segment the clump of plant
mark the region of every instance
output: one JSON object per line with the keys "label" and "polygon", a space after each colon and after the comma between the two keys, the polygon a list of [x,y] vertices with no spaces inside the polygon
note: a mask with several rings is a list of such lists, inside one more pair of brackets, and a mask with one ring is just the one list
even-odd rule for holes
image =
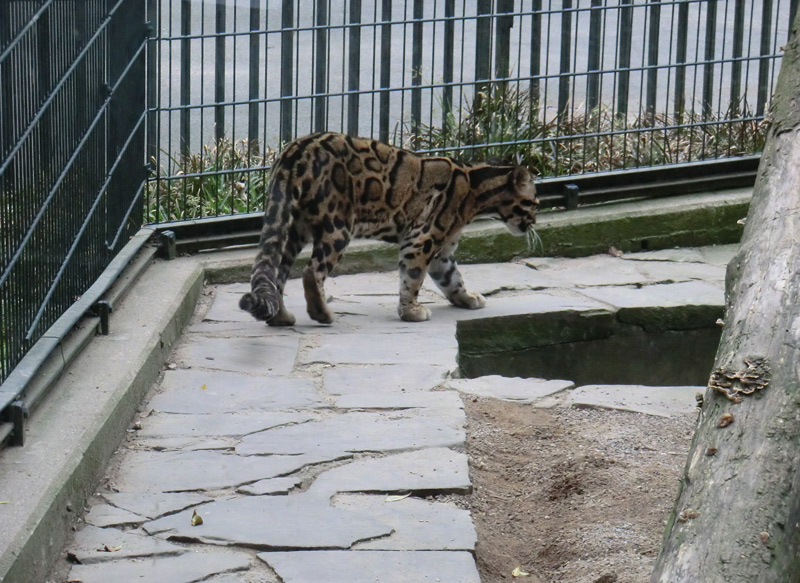
{"label": "clump of plant", "polygon": [[721,118],[690,111],[672,115],[643,113],[637,116],[619,114],[606,107],[599,107],[587,112],[580,109],[564,111],[561,115],[541,107],[537,98],[524,89],[511,85],[498,85],[493,89],[478,92],[474,101],[462,111],[445,112],[441,126],[424,126],[409,139],[408,145],[416,149],[451,156],[466,162],[492,160],[508,164],[521,163],[537,170],[544,177],[652,166],[758,153],[763,149],[766,130],[764,123],[748,113],[747,108],[733,108]]}
{"label": "clump of plant", "polygon": [[258,142],[243,140],[234,142],[228,139],[221,139],[214,147],[206,146],[201,152],[178,157],[165,153],[167,160],[166,167],[154,159],[150,161],[157,169],[146,187],[145,223],[154,223],[242,213],[262,209],[265,184],[268,179],[269,168],[275,156],[275,152],[268,149],[262,152]]}

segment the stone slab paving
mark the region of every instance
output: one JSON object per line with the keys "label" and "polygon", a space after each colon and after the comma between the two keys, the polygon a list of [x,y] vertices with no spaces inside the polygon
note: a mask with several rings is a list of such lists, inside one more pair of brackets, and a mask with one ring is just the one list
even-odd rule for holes
{"label": "stone slab paving", "polygon": [[133,581],[235,583],[480,583],[473,555],[477,538],[468,512],[445,502],[424,499],[434,493],[465,493],[471,490],[465,444],[465,414],[461,396],[504,399],[537,406],[615,407],[665,416],[693,409],[695,388],[586,386],[575,388],[569,379],[452,378],[456,368],[455,324],[457,320],[572,310],[579,313],[673,307],[677,305],[721,306],[725,264],[736,248],[666,250],[618,257],[608,255],[578,259],[532,259],[500,265],[467,265],[462,268],[468,287],[488,296],[486,309],[466,312],[449,306],[430,282],[425,283],[420,300],[433,310],[431,322],[403,323],[396,316],[397,273],[379,273],[334,277],[326,287],[338,321],[322,326],[307,318],[300,281],[288,281],[286,303],[298,318],[296,327],[276,329],[254,321],[236,305],[247,284],[215,286],[214,299],[187,329],[162,378],[143,405],[137,423],[68,549],[77,562],[69,576],[84,583]]}

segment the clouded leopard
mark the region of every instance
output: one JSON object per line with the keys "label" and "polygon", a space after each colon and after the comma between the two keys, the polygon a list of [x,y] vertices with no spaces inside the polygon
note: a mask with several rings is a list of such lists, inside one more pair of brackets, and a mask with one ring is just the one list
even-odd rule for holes
{"label": "clouded leopard", "polygon": [[425,157],[372,140],[325,132],[300,138],[288,144],[276,160],[266,194],[267,199],[259,250],[252,269],[251,291],[243,295],[238,306],[272,326],[293,325],[296,320],[283,303],[283,288],[295,259],[306,243],[313,243],[312,257],[302,276],[309,317],[324,324],[334,320],[325,298],[323,284],[353,237],[373,238],[399,244],[400,282],[398,314],[405,321],[425,321],[431,312],[418,302],[418,293],[427,272],[451,303],[462,308],[476,309],[485,306],[484,297],[467,291],[453,255],[462,229],[478,216],[500,218],[514,235],[524,235],[533,227],[538,200],[530,172],[524,167],[461,164],[443,157]]}

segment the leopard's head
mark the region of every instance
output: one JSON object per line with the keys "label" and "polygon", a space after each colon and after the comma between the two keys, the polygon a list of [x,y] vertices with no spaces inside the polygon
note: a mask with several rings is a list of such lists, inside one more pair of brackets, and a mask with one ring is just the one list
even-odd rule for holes
{"label": "leopard's head", "polygon": [[508,196],[498,204],[496,209],[500,219],[504,222],[509,231],[515,235],[530,235],[533,231],[533,226],[536,221],[536,211],[540,201],[536,196],[536,190],[531,173],[525,166],[518,166],[510,172],[508,179]]}

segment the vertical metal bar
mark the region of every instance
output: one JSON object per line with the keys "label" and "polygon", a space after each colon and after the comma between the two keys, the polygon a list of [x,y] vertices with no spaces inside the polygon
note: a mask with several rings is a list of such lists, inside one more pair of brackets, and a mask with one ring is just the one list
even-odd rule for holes
{"label": "vertical metal bar", "polygon": [[180,18],[181,22],[180,61],[180,104],[182,108],[180,112],[180,145],[182,156],[188,158],[190,145],[190,112],[189,107],[191,100],[190,90],[191,52],[191,41],[188,37],[191,33],[191,0],[181,0],[181,9]]}
{"label": "vertical metal bar", "polygon": [[759,51],[760,57],[759,62],[758,85],[756,111],[756,116],[762,116],[765,111],[766,103],[768,98],[769,80],[772,59],[768,56],[771,52],[772,13],[773,7],[772,0],[763,0],[762,7],[761,34]]}
{"label": "vertical metal bar", "polygon": [[618,63],[619,75],[617,81],[617,96],[616,113],[626,115],[628,111],[630,70],[631,56],[633,14],[632,0],[621,0],[620,17],[620,38]]}
{"label": "vertical metal bar", "polygon": [[715,66],[713,61],[715,57],[716,37],[717,0],[707,0],[707,10],[705,34],[705,40],[704,57],[705,63],[703,67],[703,93],[702,102],[703,114],[705,119],[709,118],[712,114],[714,86],[714,70]]}
{"label": "vertical metal bar", "polygon": [[293,123],[292,98],[293,94],[294,66],[294,0],[282,0],[281,25],[281,60],[280,83],[281,98],[280,105],[280,132],[279,139],[281,143],[286,143],[292,140],[293,134]]}
{"label": "vertical metal bar", "polygon": [[260,75],[260,22],[261,18],[260,5],[260,0],[250,0],[249,27],[250,32],[249,41],[249,87],[248,95],[250,102],[248,108],[248,150],[257,143],[259,119],[259,104],[255,101],[259,100]]}
{"label": "vertical metal bar", "polygon": [[514,0],[497,0],[497,13],[500,15],[496,17],[495,28],[496,41],[495,62],[495,78],[500,79],[505,79],[509,77],[510,55],[510,34],[514,20],[513,16],[506,16],[514,12]]}
{"label": "vertical metal bar", "polygon": [[685,95],[686,67],[688,39],[689,11],[689,0],[682,0],[678,6],[677,38],[676,43],[676,62],[677,66],[675,72],[674,105],[675,116],[682,116],[685,110]]}
{"label": "vertical metal bar", "polygon": [[226,39],[224,35],[226,31],[226,4],[227,0],[216,0],[215,21],[215,74],[214,97],[216,105],[215,108],[215,138],[218,144],[225,135],[225,106],[221,104],[225,102],[226,43]]}
{"label": "vertical metal bar", "polygon": [[360,69],[361,47],[361,27],[362,5],[361,0],[350,0],[349,7],[349,20],[348,75],[348,97],[347,132],[351,135],[355,136],[359,134],[359,109]]}
{"label": "vertical metal bar", "polygon": [[411,81],[412,85],[411,98],[411,133],[414,138],[419,136],[421,117],[421,98],[422,96],[420,87],[422,80],[422,49],[423,27],[422,21],[423,15],[423,4],[422,0],[414,0],[412,18],[413,18],[412,33],[412,62]]}
{"label": "vertical metal bar", "polygon": [[542,6],[542,0],[533,0],[531,23],[530,63],[529,68],[530,84],[531,113],[538,109],[540,88],[541,60],[541,54],[543,42],[542,33],[542,18],[541,14]]}
{"label": "vertical metal bar", "polygon": [[572,0],[563,0],[563,11],[561,15],[561,35],[558,100],[557,116],[560,124],[569,105],[570,97],[570,67],[572,40]]}
{"label": "vertical metal bar", "polygon": [[480,83],[489,79],[491,74],[492,30],[491,24],[492,4],[492,0],[477,0],[476,37],[475,69],[476,89],[476,93],[475,102],[478,103],[479,93],[487,91],[488,83]]}
{"label": "vertical metal bar", "polygon": [[318,96],[314,98],[314,131],[321,132],[327,128],[327,112],[328,98],[325,94],[327,93],[328,63],[327,64],[328,50],[328,0],[316,0],[316,29],[315,33],[314,92]]}
{"label": "vertical metal bar", "polygon": [[455,37],[454,35],[455,23],[453,19],[455,15],[455,0],[445,0],[444,7],[445,20],[444,25],[444,46],[443,81],[444,85],[443,90],[442,104],[443,114],[443,125],[448,123],[449,117],[452,111],[453,97],[453,89],[452,84],[454,77],[454,47]]}
{"label": "vertical metal bar", "polygon": [[389,90],[391,79],[391,24],[392,0],[382,0],[381,21],[381,32],[380,55],[381,60],[380,81],[379,116],[379,139],[384,142],[389,142],[389,117],[390,95]]}
{"label": "vertical metal bar", "polygon": [[[50,28],[51,18],[51,10],[46,10],[36,23],[37,74],[38,102],[42,103],[50,93],[53,84],[51,67],[52,61],[51,41],[52,37]],[[51,148],[53,137],[53,117],[49,115],[44,115],[39,122],[41,137],[38,143],[40,149],[37,153],[41,160],[43,168],[49,166],[52,159]],[[85,87],[77,89],[82,92],[85,99]],[[74,109],[84,110],[82,104]],[[80,38],[81,42],[85,42],[85,38]],[[85,82],[85,72],[82,76]],[[85,19],[83,28],[85,29]]]}
{"label": "vertical metal bar", "polygon": [[147,0],[147,15],[149,23],[149,39],[147,45],[147,94],[145,107],[149,110],[146,129],[147,145],[146,157],[148,163],[153,159],[157,159],[159,150],[158,123],[158,114],[156,110],[158,106],[158,68],[159,50],[157,38],[161,35],[157,31],[158,24],[159,4],[158,0]]}
{"label": "vertical metal bar", "polygon": [[599,88],[600,76],[597,72],[600,68],[600,56],[602,49],[600,38],[603,12],[602,11],[603,0],[591,0],[590,22],[589,26],[588,49],[588,56],[587,69],[589,73],[587,80],[587,110],[591,111],[595,109],[599,106]]}
{"label": "vertical metal bar", "polygon": [[730,116],[736,115],[739,112],[742,98],[741,93],[742,62],[745,12],[745,0],[735,0],[734,27],[734,37],[732,51],[732,62],[730,96]]}
{"label": "vertical metal bar", "polygon": [[658,64],[660,33],[661,7],[660,0],[650,0],[650,4],[648,10],[649,24],[648,47],[648,69],[646,79],[646,104],[645,108],[648,119],[651,123],[655,113],[656,101],[656,96],[658,81]]}

